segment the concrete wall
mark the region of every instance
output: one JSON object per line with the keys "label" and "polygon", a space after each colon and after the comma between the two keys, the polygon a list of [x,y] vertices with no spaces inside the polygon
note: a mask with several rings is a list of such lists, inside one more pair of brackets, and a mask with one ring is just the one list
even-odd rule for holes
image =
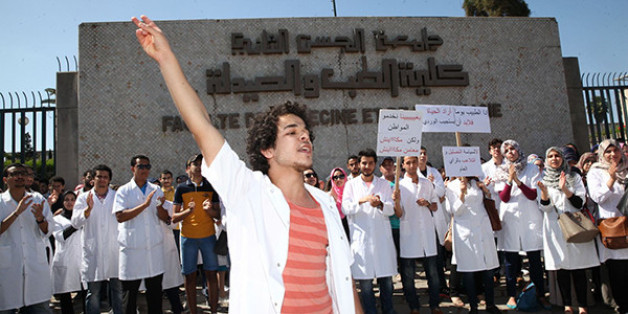
{"label": "concrete wall", "polygon": [[79,162],[78,155],[79,145],[78,96],[78,72],[58,72],[57,77],[56,92],[57,127],[56,142],[56,175],[63,177],[66,182],[66,190],[72,190],[79,182]]}
{"label": "concrete wall", "polygon": [[[487,157],[486,144],[493,137],[518,139],[525,153],[543,154],[547,147],[574,141],[557,24],[552,18],[423,18],[355,17],[351,18],[319,18],[165,21],[157,22],[167,35],[191,84],[198,92],[217,126],[239,154],[245,159],[246,117],[288,100],[306,103],[319,124],[315,129],[315,170],[325,177],[334,166],[344,166],[346,157],[366,147],[376,147],[377,120],[376,113],[379,108],[413,108],[415,104],[488,105],[492,108],[491,134],[462,134],[462,142],[481,147],[483,156]],[[156,64],[144,54],[135,37],[135,27],[131,22],[81,24],[79,30],[80,82],[78,157],[80,170],[105,162],[114,169],[114,182],[124,182],[130,178],[129,161],[133,154],[142,153],[152,157],[154,177],[165,167],[177,174],[183,173],[184,161],[198,150],[190,134],[183,127]],[[398,87],[398,96],[390,89],[374,89],[359,85],[357,89],[345,88],[333,89],[321,87],[317,97],[308,98],[293,91],[208,94],[208,70],[222,70],[225,62],[230,65],[231,84],[236,77],[252,81],[256,77],[285,76],[285,60],[300,60],[300,75],[307,75],[301,84],[313,77],[320,83],[322,68],[333,69],[332,81],[351,82],[363,68],[364,56],[369,70],[384,73],[383,60],[392,59],[406,68],[410,62],[414,70],[427,70],[430,57],[438,65],[462,65],[462,72],[468,73],[468,86],[440,86]],[[281,38],[280,29],[286,29],[289,48],[278,53],[251,55],[232,43],[232,36],[259,40],[264,30]],[[312,39],[329,36],[332,43],[354,39],[356,29],[364,29],[364,52],[343,51],[340,47],[312,48],[310,53],[297,53],[297,35],[310,35]],[[424,51],[414,51],[408,46],[387,47],[387,51],[377,51],[373,31],[382,32],[392,40],[403,34],[420,43],[440,37],[442,43]],[[423,134],[423,142],[430,154],[430,160],[436,165],[442,164],[441,147],[455,145],[454,134]],[[332,124],[327,120],[333,109],[346,114],[344,123]],[[422,28],[432,38],[423,41]]]}

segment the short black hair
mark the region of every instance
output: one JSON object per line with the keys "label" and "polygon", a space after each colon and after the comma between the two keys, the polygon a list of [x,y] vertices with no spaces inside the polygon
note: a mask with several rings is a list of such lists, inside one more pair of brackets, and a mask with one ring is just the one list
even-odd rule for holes
{"label": "short black hair", "polygon": [[359,159],[358,156],[354,155],[351,155],[347,158],[347,162],[352,159]]}
{"label": "short black hair", "polygon": [[85,170],[83,174],[83,177],[88,176],[86,175],[91,174],[93,178],[94,174],[95,176],[95,171],[94,173],[93,169],[87,169],[89,170]]}
{"label": "short black hair", "polygon": [[359,159],[357,160],[361,162],[362,157],[372,157],[374,158],[374,162],[377,163],[377,155],[375,151],[372,149],[368,148],[363,150],[358,153]]}
{"label": "short black hair", "polygon": [[504,141],[498,138],[493,138],[488,144],[488,148],[490,151],[490,148],[495,147],[501,148],[501,146],[503,142]]}
{"label": "short black hair", "polygon": [[24,164],[18,163],[14,163],[7,165],[3,170],[3,177],[8,177],[8,170],[13,167],[26,169],[26,167]]}
{"label": "short black hair", "polygon": [[307,115],[307,108],[303,105],[289,101],[281,105],[272,107],[265,112],[257,114],[253,124],[248,131],[247,140],[247,147],[246,151],[249,159],[249,162],[253,170],[260,171],[265,174],[268,174],[269,167],[268,160],[260,151],[275,147],[277,136],[277,124],[280,117],[289,114],[294,114],[304,121],[306,130],[309,132],[310,141],[314,142],[314,135],[311,129],[311,125]]}
{"label": "short black hair", "polygon": [[160,173],[160,177],[164,175],[167,175],[170,174],[168,175],[173,176],[173,173],[170,171],[166,169],[167,170],[165,170]]}
{"label": "short black hair", "polygon": [[130,163],[133,168],[137,163],[137,159],[141,159],[146,160],[150,163],[150,159],[147,156],[143,155],[137,155],[133,156]]}
{"label": "short black hair", "polygon": [[96,171],[107,171],[109,174],[109,178],[111,181],[112,177],[112,172],[111,168],[106,165],[102,164],[100,164],[96,166],[92,169],[95,177]]}
{"label": "short black hair", "polygon": [[50,185],[51,184],[54,182],[58,182],[65,186],[65,182],[64,178],[63,178],[60,176],[56,176],[52,177],[49,181]]}
{"label": "short black hair", "polygon": [[421,150],[425,150],[427,153],[427,150],[425,146],[421,146],[420,149]]}

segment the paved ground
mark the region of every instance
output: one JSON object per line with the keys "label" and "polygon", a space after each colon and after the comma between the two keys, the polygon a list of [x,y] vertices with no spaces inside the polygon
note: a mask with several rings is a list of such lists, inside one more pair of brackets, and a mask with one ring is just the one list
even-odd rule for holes
{"label": "paved ground", "polygon": [[[426,280],[423,273],[417,271],[417,279],[414,281],[419,289],[420,299],[423,306],[420,313],[425,314],[431,313],[427,304],[428,300]],[[394,285],[394,294],[393,298],[395,309],[398,314],[405,314],[410,312],[404,300],[401,283],[395,280]],[[502,282],[495,289],[495,300],[498,307],[505,311],[509,310],[505,305],[507,300],[504,280],[502,277]],[[445,313],[452,313],[461,314],[468,313],[469,309],[468,304],[463,308],[454,307],[449,299],[442,299],[441,308]],[[594,314],[607,314],[616,313],[612,308],[602,304],[596,304],[589,307],[589,313]],[[197,288],[197,299],[199,307],[199,313],[212,313],[206,303],[205,298],[201,293],[200,287]],[[139,312],[143,314],[147,312],[144,295],[140,295],[138,300]],[[562,313],[562,307],[554,306],[551,311],[541,311],[536,313]],[[163,308],[165,313],[172,313],[170,310],[170,304],[164,296],[163,303]],[[61,313],[59,304],[54,298],[51,302],[55,313]],[[75,300],[75,313],[82,313],[82,307]],[[227,309],[222,307],[218,313],[227,313]],[[185,296],[181,292],[181,300],[184,301]],[[482,311],[483,305],[478,308]]]}

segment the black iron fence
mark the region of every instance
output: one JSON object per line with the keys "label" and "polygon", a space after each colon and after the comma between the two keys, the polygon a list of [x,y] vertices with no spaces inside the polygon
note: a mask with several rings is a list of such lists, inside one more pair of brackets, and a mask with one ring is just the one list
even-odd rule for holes
{"label": "black iron fence", "polygon": [[595,145],[608,138],[621,139],[628,139],[626,124],[628,118],[627,105],[626,107],[628,86],[628,72],[622,73],[584,73],[581,78],[583,89],[583,95],[586,106],[587,124],[589,131],[591,145]]}
{"label": "black iron fence", "polygon": [[30,95],[25,92],[19,92],[0,93],[1,106],[0,111],[0,131],[2,135],[0,139],[0,149],[2,149],[3,166],[9,163],[19,162],[33,167],[36,176],[47,179],[50,175],[55,173],[55,140],[56,132],[55,117],[56,113],[54,91],[53,89],[47,89],[44,93],[38,92],[30,92]]}

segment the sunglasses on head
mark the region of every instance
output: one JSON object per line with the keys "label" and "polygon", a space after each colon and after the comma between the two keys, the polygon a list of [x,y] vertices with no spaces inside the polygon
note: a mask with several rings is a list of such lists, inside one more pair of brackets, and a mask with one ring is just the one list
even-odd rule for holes
{"label": "sunglasses on head", "polygon": [[308,173],[303,175],[307,178],[316,177],[316,174],[312,173]]}
{"label": "sunglasses on head", "polygon": [[140,164],[136,165],[137,169],[144,170],[142,169],[150,170],[152,166],[149,164]]}
{"label": "sunglasses on head", "polygon": [[335,180],[344,179],[345,177],[345,175],[343,174],[339,174],[341,175],[332,176],[332,179]]}

